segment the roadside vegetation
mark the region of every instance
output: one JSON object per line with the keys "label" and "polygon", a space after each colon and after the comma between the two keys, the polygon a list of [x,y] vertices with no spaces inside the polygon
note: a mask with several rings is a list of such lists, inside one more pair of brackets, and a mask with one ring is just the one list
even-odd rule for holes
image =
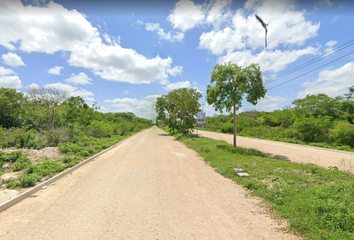
{"label": "roadside vegetation", "polygon": [[9,147],[33,149],[41,149],[49,147],[57,147],[65,156],[54,160],[48,159],[44,161],[32,162],[20,150],[9,153],[0,152],[0,175],[9,172],[20,171],[24,173],[16,180],[12,179],[1,183],[9,188],[28,187],[35,186],[37,182],[50,178],[55,174],[75,165],[85,159],[119,142],[125,138],[153,125],[152,121],[137,117],[132,113],[101,113],[95,103],[91,107],[80,97],[64,97],[65,93],[52,88],[49,92],[42,88],[40,93],[32,90],[31,94],[35,94],[37,98],[26,97],[22,92],[7,88],[0,88],[0,149]]}
{"label": "roadside vegetation", "polygon": [[[354,86],[350,88],[348,93],[341,96],[331,97],[325,94],[309,95],[304,98],[293,101],[292,106],[270,112],[247,111],[237,114],[237,135],[242,136],[251,137],[314,146],[349,151],[354,151]],[[228,115],[216,115],[206,118],[206,125],[203,130],[233,134],[234,129],[233,118],[233,114]]]}
{"label": "roadside vegetation", "polygon": [[[253,196],[261,197],[272,215],[278,219],[286,219],[289,225],[288,230],[307,239],[354,239],[354,233],[354,194],[354,177],[351,173],[339,171],[335,166],[326,169],[313,164],[301,164],[270,157],[263,153],[253,149],[236,148],[225,142],[199,137],[193,134],[176,133],[175,138],[194,150],[212,167],[219,173],[250,190]],[[239,166],[251,175],[249,177],[237,177],[233,170]],[[173,132],[166,129],[169,134]]]}
{"label": "roadside vegetation", "polygon": [[163,126],[168,126],[173,132],[178,131],[185,133],[189,132],[193,128],[195,124],[196,119],[195,117],[200,110],[201,104],[200,106],[199,99],[203,96],[197,89],[193,88],[180,88],[171,91],[166,95],[162,95],[158,97],[155,105],[156,119],[157,124]]}

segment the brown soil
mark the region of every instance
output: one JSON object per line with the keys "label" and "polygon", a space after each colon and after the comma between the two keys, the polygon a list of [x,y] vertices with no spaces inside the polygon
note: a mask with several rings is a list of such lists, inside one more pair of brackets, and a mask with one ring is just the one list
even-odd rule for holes
{"label": "brown soil", "polygon": [[35,164],[37,162],[42,162],[47,159],[53,159],[61,157],[65,155],[66,154],[61,153],[57,147],[49,147],[39,150],[32,149],[28,149],[9,147],[11,148],[1,149],[0,150],[0,151],[8,153],[10,152],[17,151],[22,151],[22,153],[27,155],[30,160],[31,160],[32,164]]}
{"label": "brown soil", "polygon": [[[55,159],[61,157],[65,155],[59,151],[57,147],[50,147],[39,150],[30,149],[26,149],[10,147],[5,149],[0,149],[1,152],[9,153],[15,151],[22,151],[23,154],[26,154],[33,164],[37,164],[42,162],[46,160],[50,160]],[[0,205],[5,202],[17,196],[28,189],[21,189],[20,191],[14,190],[6,190],[6,185],[2,183],[12,179],[17,180],[20,175],[24,173],[24,170],[15,172],[12,172],[11,169],[7,168],[8,164],[4,164],[3,168],[5,169],[4,173],[0,177]]]}

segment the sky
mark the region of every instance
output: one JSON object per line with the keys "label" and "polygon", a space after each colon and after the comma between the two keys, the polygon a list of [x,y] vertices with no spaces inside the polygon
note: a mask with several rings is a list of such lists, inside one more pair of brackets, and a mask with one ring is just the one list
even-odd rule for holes
{"label": "sky", "polygon": [[[68,92],[69,96],[80,96],[89,104],[97,103],[101,112],[133,112],[136,116],[151,119],[155,118],[154,105],[157,97],[179,87],[197,88],[204,95],[200,101],[207,116],[218,114],[211,105],[206,104],[206,85],[210,84],[211,73],[215,65],[230,62],[246,67],[253,63],[259,64],[267,93],[255,106],[244,101],[239,112],[248,110],[271,111],[290,106],[295,99],[302,98],[309,94],[324,93],[333,97],[347,93],[349,87],[354,85],[354,3],[350,0],[249,0],[245,1],[217,0],[196,1],[186,0],[141,0],[119,1],[105,0],[95,1],[73,0],[37,1],[0,0],[0,87],[14,88],[22,92],[31,87],[42,86],[54,87]],[[265,48],[265,30],[255,17],[255,13],[267,24],[267,48]]]}

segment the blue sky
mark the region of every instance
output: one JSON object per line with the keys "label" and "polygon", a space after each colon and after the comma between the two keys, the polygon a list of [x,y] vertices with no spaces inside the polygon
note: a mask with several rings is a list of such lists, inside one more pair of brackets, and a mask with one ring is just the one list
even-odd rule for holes
{"label": "blue sky", "polygon": [[[252,63],[259,63],[268,93],[255,107],[245,101],[240,111],[255,109],[261,111],[270,111],[289,106],[294,99],[302,98],[309,94],[325,93],[331,96],[337,96],[348,92],[348,87],[354,85],[354,54],[350,54],[354,49],[354,44],[325,58],[300,70],[271,82],[276,77],[317,57],[321,56],[354,39],[354,5],[352,1],[316,0],[311,1],[279,0],[253,0],[241,1],[219,0],[195,1],[186,0],[174,1],[145,0],[117,1],[86,1],[80,0],[34,1],[0,0],[0,87],[9,87],[25,92],[27,87],[44,86],[52,86],[66,91],[72,96],[80,96],[90,104],[96,101],[102,112],[133,112],[140,117],[154,119],[154,102],[157,97],[179,87],[195,87],[204,94],[201,103],[205,102],[206,85],[210,83],[210,76],[215,64],[231,61],[245,67]],[[264,29],[253,15],[258,14],[268,25],[268,48],[264,48]],[[287,83],[285,82],[332,61],[333,63]],[[208,117],[216,113],[212,106],[205,105],[205,111]],[[333,61],[346,54],[350,55],[338,60]]]}

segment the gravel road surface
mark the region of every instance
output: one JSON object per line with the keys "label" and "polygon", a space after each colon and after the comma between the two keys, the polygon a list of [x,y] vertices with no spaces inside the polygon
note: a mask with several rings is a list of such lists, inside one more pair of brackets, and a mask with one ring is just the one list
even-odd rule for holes
{"label": "gravel road surface", "polygon": [[223,177],[203,162],[197,154],[158,128],[154,127],[140,133],[56,182],[0,214],[0,239],[143,239],[284,239],[300,239],[295,236],[278,231],[282,226],[268,216],[263,208],[259,206],[260,200],[246,196],[247,192],[242,187]]}
{"label": "gravel road surface", "polygon": [[[330,166],[334,166],[343,171],[349,171],[354,173],[354,153],[315,147],[280,142],[246,137],[237,136],[236,141],[236,146],[244,148],[252,148],[263,152],[273,156],[276,156],[285,160],[301,163],[312,163],[327,168]],[[198,135],[200,136],[218,140],[222,140],[233,145],[233,135],[198,130]],[[195,135],[196,131],[194,131]]]}

